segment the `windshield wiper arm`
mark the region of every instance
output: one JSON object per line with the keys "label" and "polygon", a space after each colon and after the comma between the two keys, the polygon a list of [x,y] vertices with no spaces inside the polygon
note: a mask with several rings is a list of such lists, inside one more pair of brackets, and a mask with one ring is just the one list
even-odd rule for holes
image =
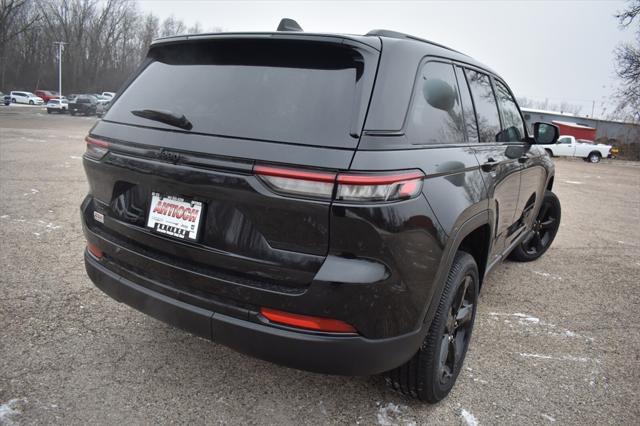
{"label": "windshield wiper arm", "polygon": [[179,114],[166,110],[144,109],[140,110],[132,110],[131,113],[139,117],[160,122],[187,130],[191,130],[193,126],[191,122],[183,114]]}

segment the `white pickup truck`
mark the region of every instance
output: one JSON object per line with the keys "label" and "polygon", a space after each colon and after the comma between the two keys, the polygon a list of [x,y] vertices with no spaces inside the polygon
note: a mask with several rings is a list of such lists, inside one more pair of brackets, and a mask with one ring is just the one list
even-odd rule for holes
{"label": "white pickup truck", "polygon": [[558,156],[580,157],[587,161],[594,163],[600,162],[601,158],[606,158],[610,156],[612,145],[594,144],[577,141],[574,136],[564,135],[559,137],[557,142],[555,144],[541,145],[551,157]]}

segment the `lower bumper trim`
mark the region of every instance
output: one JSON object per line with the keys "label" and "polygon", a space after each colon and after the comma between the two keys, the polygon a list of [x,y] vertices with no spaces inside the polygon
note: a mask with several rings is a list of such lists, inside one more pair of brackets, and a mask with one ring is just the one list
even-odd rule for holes
{"label": "lower bumper trim", "polygon": [[415,354],[425,336],[423,330],[385,339],[368,339],[361,336],[341,336],[299,332],[234,317],[198,307],[167,296],[123,278],[107,268],[85,250],[85,265],[88,274],[96,286],[109,296],[157,319],[249,355],[282,365],[303,370],[329,374],[356,375],[371,375],[390,370],[406,362]]}

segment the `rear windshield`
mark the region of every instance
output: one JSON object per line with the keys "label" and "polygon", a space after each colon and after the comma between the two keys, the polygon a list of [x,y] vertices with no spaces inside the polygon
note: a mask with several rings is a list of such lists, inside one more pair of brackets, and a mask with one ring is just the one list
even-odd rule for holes
{"label": "rear windshield", "polygon": [[[107,113],[104,120],[142,126],[225,136],[311,145],[341,147],[355,147],[357,139],[349,133],[358,133],[352,129],[364,101],[361,85],[365,62],[360,52],[344,45],[304,41],[256,39],[250,40],[221,40],[155,47],[149,53],[150,63],[128,87]],[[132,114],[136,110],[158,110],[186,118],[193,126],[185,131],[169,124]]]}

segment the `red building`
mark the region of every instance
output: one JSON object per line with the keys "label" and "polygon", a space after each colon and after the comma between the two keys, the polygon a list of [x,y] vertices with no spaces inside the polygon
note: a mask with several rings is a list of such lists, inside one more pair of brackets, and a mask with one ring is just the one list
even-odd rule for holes
{"label": "red building", "polygon": [[559,121],[553,121],[551,122],[559,127],[560,135],[566,135],[573,136],[577,139],[583,139],[593,141],[596,139],[596,128],[591,127],[571,122]]}

